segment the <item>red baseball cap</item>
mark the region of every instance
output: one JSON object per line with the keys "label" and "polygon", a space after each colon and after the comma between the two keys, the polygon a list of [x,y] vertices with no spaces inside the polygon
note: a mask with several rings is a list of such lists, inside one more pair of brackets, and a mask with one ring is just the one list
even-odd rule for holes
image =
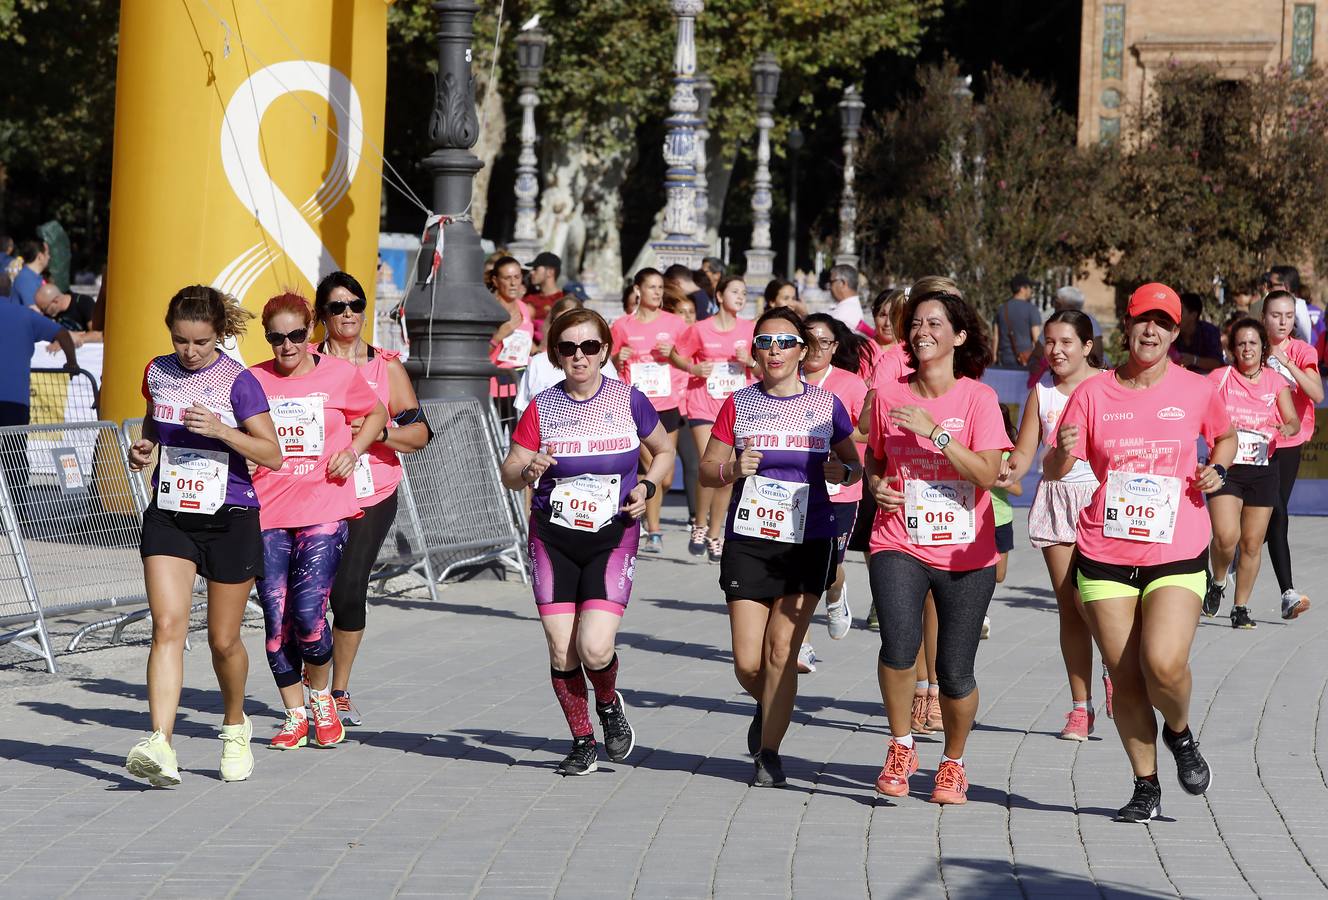
{"label": "red baseball cap", "polygon": [[1181,301],[1173,289],[1164,284],[1154,282],[1143,285],[1134,291],[1128,302],[1127,313],[1130,317],[1136,317],[1150,311],[1158,310],[1168,315],[1178,325],[1181,319]]}

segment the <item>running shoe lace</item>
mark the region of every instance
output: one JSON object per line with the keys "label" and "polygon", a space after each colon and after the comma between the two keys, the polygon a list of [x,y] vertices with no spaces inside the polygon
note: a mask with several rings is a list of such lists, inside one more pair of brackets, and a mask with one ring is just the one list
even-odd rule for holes
{"label": "running shoe lace", "polygon": [[620,739],[627,740],[630,735],[630,727],[619,703],[615,701],[613,705],[604,710],[601,719],[606,744],[612,743]]}
{"label": "running shoe lace", "polygon": [[936,789],[941,790],[962,791],[964,787],[964,776],[963,767],[957,762],[947,760],[942,762],[937,772],[935,783]]}
{"label": "running shoe lace", "polygon": [[279,734],[285,734],[292,735],[298,732],[303,721],[301,718],[293,714],[288,714]]}
{"label": "running shoe lace", "polygon": [[913,698],[911,715],[914,723],[925,727],[926,723],[928,704],[926,695],[920,695]]}
{"label": "running shoe lace", "polygon": [[702,525],[692,527],[690,542],[700,544],[706,542],[707,532],[707,527]]}
{"label": "running shoe lace", "polygon": [[315,694],[310,698],[315,726],[328,727],[333,721],[335,714],[334,710],[335,706],[330,694]]}
{"label": "running shoe lace", "polygon": [[338,712],[351,712],[351,704],[349,695],[344,694],[339,696],[335,696],[334,699],[335,706]]}
{"label": "running shoe lace", "polygon": [[[224,745],[232,744],[238,746],[242,746],[247,744],[247,740],[242,732],[228,733],[223,731],[219,733],[220,738]],[[283,727],[283,731],[287,730]]]}
{"label": "running shoe lace", "polygon": [[909,751],[900,744],[892,742],[885,764],[885,774],[907,779],[910,774],[908,761]]}

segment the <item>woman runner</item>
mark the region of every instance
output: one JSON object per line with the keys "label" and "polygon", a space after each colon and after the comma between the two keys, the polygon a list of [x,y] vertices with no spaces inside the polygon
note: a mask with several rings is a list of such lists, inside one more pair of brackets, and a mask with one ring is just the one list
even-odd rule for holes
{"label": "woman runner", "polygon": [[880,507],[873,533],[869,575],[881,631],[879,682],[893,737],[875,787],[886,796],[905,796],[919,764],[912,733],[916,661],[923,638],[923,608],[928,591],[933,595],[938,623],[936,664],[945,737],[944,755],[937,770],[931,801],[940,804],[964,804],[968,785],[962,757],[978,704],[974,664],[985,615],[994,590],[997,556],[990,490],[999,473],[1003,451],[1011,447],[994,390],[978,381],[991,358],[988,336],[981,320],[949,279],[929,278],[913,286],[906,308],[910,375],[877,385],[867,463],[871,486]]}
{"label": "woman runner", "polygon": [[[363,516],[356,496],[354,472],[358,461],[378,439],[387,422],[387,411],[355,366],[342,360],[311,354],[306,344],[314,318],[307,302],[298,295],[287,293],[273,297],[264,307],[262,321],[274,358],[250,368],[268,397],[285,461],[278,471],[256,473],[254,482],[260,501],[265,570],[257,585],[264,612],[267,659],[285,707],[285,722],[268,746],[289,751],[307,745],[309,729],[301,675],[309,682],[315,744],[327,747],[342,741],[345,732],[330,691],[329,678],[333,655],[333,636],[325,621],[329,600],[347,538],[349,520]],[[361,419],[357,432],[350,424]]]}
{"label": "woman runner", "polygon": [[1247,606],[1260,566],[1263,545],[1269,521],[1278,500],[1278,472],[1268,462],[1280,440],[1298,435],[1302,423],[1294,407],[1288,382],[1265,365],[1269,343],[1262,323],[1247,317],[1236,321],[1230,330],[1229,341],[1234,364],[1215,370],[1209,375],[1237,430],[1238,449],[1225,484],[1207,499],[1213,534],[1210,557],[1212,575],[1202,609],[1205,615],[1216,616],[1233,581],[1229,571],[1239,542],[1240,556],[1236,571],[1234,604],[1230,614],[1232,628],[1251,629],[1256,627]]}
{"label": "woman runner", "polygon": [[827,390],[801,381],[799,367],[813,341],[802,320],[791,310],[778,308],[767,311],[756,323],[752,347],[763,378],[723,401],[701,463],[702,485],[735,488],[726,523],[719,582],[726,595],[732,633],[735,672],[742,687],[758,701],[748,740],[748,750],[755,758],[754,786],[768,787],[786,784],[778,749],[791,719],[796,691],[796,652],[821,596],[833,579],[837,526],[826,482],[849,486],[860,481],[861,471],[851,435],[854,427],[842,402]]}
{"label": "woman runner", "polygon": [[[615,362],[622,380],[631,384],[649,399],[664,427],[670,449],[675,451],[682,422],[679,406],[687,381],[686,374],[670,364],[670,355],[687,327],[681,318],[661,309],[664,296],[664,280],[662,274],[653,268],[645,268],[636,273],[634,283],[640,299],[634,312],[616,319],[611,328]],[[647,503],[646,515],[647,541],[640,551],[655,554],[662,553],[663,547],[660,514],[668,484],[664,483],[665,490],[656,492]],[[648,469],[652,456],[648,447],[642,451],[642,462]]]}
{"label": "woman runner", "polygon": [[1293,403],[1301,424],[1299,432],[1293,436],[1279,438],[1269,465],[1278,473],[1279,495],[1267,529],[1269,556],[1281,593],[1281,615],[1283,619],[1293,619],[1310,609],[1310,599],[1294,588],[1289,542],[1289,521],[1287,508],[1297,475],[1303,446],[1312,436],[1315,422],[1315,406],[1324,400],[1323,383],[1318,372],[1318,354],[1310,344],[1290,336],[1295,327],[1295,296],[1286,290],[1273,290],[1264,298],[1263,321],[1269,339],[1268,366],[1284,378],[1291,387]]}
{"label": "woman runner", "polygon": [[[675,457],[669,437],[649,399],[637,389],[600,373],[612,347],[609,325],[593,310],[577,309],[556,318],[548,328],[548,357],[565,371],[565,380],[537,395],[519,421],[501,469],[503,483],[513,491],[533,486],[529,534],[533,592],[548,646],[553,689],[571,732],[574,745],[555,771],[564,776],[584,775],[597,770],[598,749],[589,717],[586,677],[593,685],[607,754],[614,763],[626,760],[636,741],[616,685],[619,666],[614,643],[630,594],[640,531],[638,521],[645,513],[648,501],[673,474]],[[638,482],[637,465],[642,441],[652,456],[645,479]]]}
{"label": "woman runner", "polygon": [[[1187,793],[1202,795],[1212,782],[1211,772],[1188,725],[1192,678],[1188,661],[1206,586],[1210,529],[1202,495],[1220,488],[1236,450],[1236,436],[1224,406],[1208,379],[1169,362],[1168,351],[1179,332],[1182,304],[1172,288],[1153,282],[1138,288],[1130,298],[1123,326],[1128,359],[1109,374],[1083,381],[1066,405],[1044,463],[1045,478],[1065,478],[1077,458],[1089,462],[1100,485],[1078,522],[1075,579],[1086,617],[1114,684],[1114,720],[1134,773],[1134,795],[1117,814],[1117,821],[1144,822],[1160,815],[1161,793],[1156,767],[1157,709],[1164,718],[1162,737],[1175,758],[1179,782]],[[1198,465],[1196,442],[1201,435],[1212,447],[1211,465]]]}
{"label": "woman runner", "polygon": [[[367,297],[358,280],[339,270],[326,276],[318,285],[315,297],[315,317],[324,326],[325,340],[317,347],[320,354],[352,363],[393,417],[358,460],[354,476],[355,494],[364,515],[348,520],[347,538],[330,597],[333,620],[333,658],[332,695],[342,723],[358,726],[363,722],[348,690],[351,672],[366,625],[368,578],[397,512],[397,488],[403,475],[399,453],[412,453],[426,446],[432,435],[399,354],[370,345],[361,338],[366,319]],[[351,421],[352,435],[358,435],[362,422]]]}
{"label": "woman runner", "polygon": [[490,380],[490,395],[494,398],[500,420],[507,422],[513,413],[513,401],[521,376],[528,364],[533,351],[535,327],[532,308],[523,299],[525,292],[523,269],[519,261],[510,256],[503,256],[495,261],[492,276],[495,298],[509,318],[495,332],[490,341],[489,360],[501,372]]}
{"label": "woman runner", "polygon": [[[1066,740],[1086,741],[1095,728],[1095,713],[1092,704],[1092,639],[1074,583],[1072,568],[1079,517],[1099,486],[1090,464],[1078,459],[1060,480],[1042,476],[1028,515],[1029,543],[1042,551],[1057,602],[1059,618],[1059,641],[1073,704],[1059,737]],[[1015,485],[1045,455],[1070,396],[1082,382],[1101,373],[1102,349],[1093,342],[1092,320],[1079,310],[1059,310],[1048,319],[1041,335],[1050,371],[1028,392],[1015,449],[997,486]],[[1107,716],[1112,716],[1112,697],[1109,675],[1103,670]]]}
{"label": "woman runner", "polygon": [[[712,427],[721,405],[732,393],[751,382],[749,371],[754,365],[750,352],[754,323],[737,317],[747,303],[747,286],[739,276],[724,276],[718,283],[716,293],[719,309],[716,314],[699,321],[685,332],[671,355],[673,364],[691,375],[686,395],[689,423],[699,451],[703,454],[709,446]],[[688,548],[692,555],[708,555],[713,563],[721,560],[724,541],[724,519],[731,495],[732,485],[710,486],[704,478],[699,478],[698,509]]]}
{"label": "woman runner", "polygon": [[241,364],[219,350],[221,341],[242,334],[252,314],[212,287],[197,285],[181,289],[169,302],[165,318],[175,353],[154,358],[145,369],[142,391],[147,402],[142,438],[129,447],[129,467],[138,472],[150,464],[153,450],[159,448],[159,460],[153,475],[154,497],[144,516],[140,549],[153,628],[146,675],[152,734],[134,746],[124,762],[128,771],[158,787],[180,784],[178,762],[171,742],[183,679],[184,652],[195,576],[206,578],[208,594],[208,641],[223,701],[221,780],[242,781],[251,774],[254,761],[249,745],[253,727],[243,708],[249,660],[239,633],[249,592],[263,564],[257,502],[246,461],[275,470],[282,461],[263,389]]}
{"label": "woman runner", "polygon": [[[698,482],[700,454],[688,420],[686,387],[688,380],[685,372],[683,377],[679,408],[682,424],[677,436],[676,447],[680,465],[688,511],[688,534],[695,525],[698,507]],[[696,323],[696,303],[671,282],[666,282],[663,309],[681,318],[688,329]]]}

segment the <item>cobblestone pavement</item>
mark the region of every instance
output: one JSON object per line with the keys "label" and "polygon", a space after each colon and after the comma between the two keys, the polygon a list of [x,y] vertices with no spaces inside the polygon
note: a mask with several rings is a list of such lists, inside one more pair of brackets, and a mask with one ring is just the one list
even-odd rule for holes
{"label": "cobblestone pavement", "polygon": [[[1273,612],[1275,592],[1266,564],[1254,605],[1259,630],[1234,633],[1223,616],[1202,622],[1194,652],[1193,726],[1217,775],[1206,799],[1183,795],[1163,752],[1164,820],[1144,827],[1112,823],[1110,813],[1128,798],[1129,771],[1111,722],[1100,716],[1096,736],[1084,745],[1055,739],[1069,704],[1057,643],[1057,619],[1041,560],[1021,537],[992,611],[993,633],[979,654],[980,723],[967,748],[970,804],[943,810],[923,802],[941,750],[938,739],[920,739],[923,766],[913,796],[890,803],[872,792],[887,738],[875,676],[877,637],[861,628],[832,643],[819,616],[812,629],[821,671],[802,678],[795,720],[783,747],[790,783],[787,790],[750,790],[744,737],[752,706],[732,677],[728,627],[713,565],[686,558],[682,527],[671,528],[663,558],[643,558],[620,640],[621,682],[639,738],[633,757],[582,779],[551,774],[569,741],[549,685],[547,660],[528,592],[519,584],[479,580],[447,587],[434,606],[420,589],[402,589],[375,603],[353,687],[366,721],[337,749],[274,753],[260,747],[277,727],[280,703],[264,663],[260,628],[246,626],[257,767],[249,782],[225,785],[217,778],[219,701],[201,631],[188,658],[177,743],[185,781],[175,790],[149,789],[122,771],[123,756],[147,725],[143,683],[146,633],[140,625],[127,646],[108,647],[102,632],[87,651],[61,656],[62,674],[49,677],[11,648],[0,648],[0,897],[424,896],[697,897],[1321,897],[1328,894],[1328,714],[1328,601],[1321,518],[1293,522],[1294,552],[1305,589],[1324,598],[1304,619],[1284,624]],[[854,561],[849,577],[856,616],[866,613],[866,570]]]}

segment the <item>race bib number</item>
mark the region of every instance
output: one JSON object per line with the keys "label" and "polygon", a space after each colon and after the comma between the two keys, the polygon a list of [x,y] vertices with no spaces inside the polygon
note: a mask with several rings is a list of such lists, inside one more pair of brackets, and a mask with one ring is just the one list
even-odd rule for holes
{"label": "race bib number", "polygon": [[496,361],[519,367],[528,365],[531,353],[533,336],[530,332],[518,329],[507,336],[503,341]]}
{"label": "race bib number", "polygon": [[809,484],[784,481],[753,475],[746,478],[734,515],[733,528],[736,534],[787,543],[801,544],[804,538],[809,491]]}
{"label": "race bib number", "polygon": [[1168,544],[1172,543],[1182,489],[1181,479],[1175,477],[1110,470],[1106,482],[1104,536],[1143,542]]}
{"label": "race bib number", "polygon": [[945,481],[928,481],[916,479],[905,479],[905,505],[906,531],[910,542],[920,546],[929,546],[973,543],[976,535],[976,520],[975,513],[976,491],[974,485],[965,480]]}
{"label": "race bib number", "polygon": [[667,397],[671,395],[672,389],[669,367],[663,364],[652,362],[630,364],[629,371],[631,384],[643,393],[646,397],[655,398]]}
{"label": "race bib number", "polygon": [[745,366],[736,362],[714,363],[712,370],[706,381],[706,387],[710,396],[715,399],[723,399],[745,386],[746,378]]}
{"label": "race bib number", "polygon": [[271,407],[271,413],[284,457],[320,457],[324,451],[325,423],[323,400],[319,397],[305,397],[278,401]]}
{"label": "race bib number", "polygon": [[838,482],[825,482],[828,496],[836,496],[842,491],[843,485]]}
{"label": "race bib number", "polygon": [[225,501],[229,469],[228,455],[223,452],[163,446],[158,474],[157,505],[162,511],[195,513],[213,515]]}
{"label": "race bib number", "polygon": [[1232,464],[1244,465],[1267,466],[1269,459],[1269,440],[1268,436],[1256,431],[1241,429],[1237,429],[1238,449]]}
{"label": "race bib number", "polygon": [[618,511],[620,476],[586,474],[572,478],[557,479],[550,495],[551,523],[574,530],[595,533],[611,521]]}
{"label": "race bib number", "polygon": [[356,499],[362,499],[370,497],[375,493],[374,481],[369,454],[365,453],[360,455],[357,459],[354,471],[354,480]]}

